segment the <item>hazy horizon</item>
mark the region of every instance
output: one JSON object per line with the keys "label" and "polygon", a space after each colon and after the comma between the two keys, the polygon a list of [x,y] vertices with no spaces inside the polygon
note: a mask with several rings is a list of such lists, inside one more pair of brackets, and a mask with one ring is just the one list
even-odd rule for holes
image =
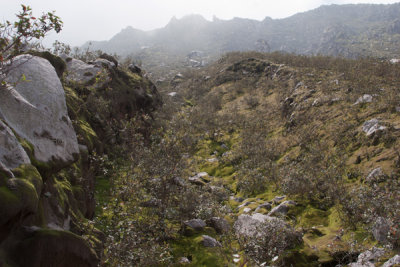
{"label": "hazy horizon", "polygon": [[[382,0],[359,1],[345,0],[309,0],[303,1],[283,0],[279,1],[259,0],[185,0],[173,0],[169,1],[151,0],[145,2],[136,0],[128,2],[121,0],[108,1],[98,0],[79,1],[75,0],[66,1],[56,0],[27,0],[22,3],[31,6],[35,15],[50,11],[56,11],[56,15],[60,16],[64,23],[64,28],[60,34],[50,33],[43,42],[47,46],[58,40],[74,46],[79,46],[88,41],[97,41],[108,40],[127,26],[146,31],[164,27],[173,17],[180,18],[189,15],[198,14],[211,21],[214,16],[220,19],[227,20],[237,17],[259,20],[269,17],[276,19],[289,17],[297,13],[304,12],[317,8],[322,5],[339,4],[356,4],[360,3],[373,4],[392,4],[400,1]],[[4,3],[0,13],[0,21],[6,20],[15,21],[15,14],[19,12],[21,3],[11,0]]]}

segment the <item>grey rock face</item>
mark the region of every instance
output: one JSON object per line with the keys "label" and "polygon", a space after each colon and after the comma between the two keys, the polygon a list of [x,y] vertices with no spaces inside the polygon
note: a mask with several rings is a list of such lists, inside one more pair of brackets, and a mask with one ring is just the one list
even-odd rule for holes
{"label": "grey rock face", "polygon": [[207,235],[203,235],[202,238],[203,238],[202,243],[204,247],[221,247],[221,245],[218,241],[211,237]]}
{"label": "grey rock face", "polygon": [[381,131],[386,129],[386,127],[381,125],[379,120],[375,118],[365,122],[362,127],[362,130],[367,134],[365,135],[369,136],[373,134],[378,131]]}
{"label": "grey rock face", "polygon": [[390,259],[381,266],[383,267],[390,267],[400,264],[400,255],[395,255],[394,257]]}
{"label": "grey rock face", "polygon": [[[6,89],[0,90],[0,117],[21,137],[25,139],[34,146],[34,157],[41,162],[73,162],[79,151],[76,135],[68,116],[64,91],[60,81],[54,68],[48,61],[42,58],[29,55],[22,55],[16,57],[9,68],[9,72],[6,80],[9,85]],[[20,79],[25,76],[25,80]]]}
{"label": "grey rock face", "polygon": [[197,231],[199,231],[203,230],[206,225],[205,221],[204,221],[200,219],[193,219],[184,222],[185,226],[192,228]]}
{"label": "grey rock face", "polygon": [[71,58],[67,60],[67,72],[66,81],[75,83],[83,85],[87,85],[95,79],[98,74],[103,74],[102,77],[103,77],[96,85],[96,87],[101,87],[106,83],[110,81],[110,79],[106,70],[103,65],[104,63],[113,67],[115,64],[104,59],[98,59],[92,64],[88,64],[80,60]]}
{"label": "grey rock face", "polygon": [[7,126],[0,120],[0,164],[2,164],[4,170],[11,170],[17,167],[22,164],[29,164],[30,160],[28,156],[9,127]]}

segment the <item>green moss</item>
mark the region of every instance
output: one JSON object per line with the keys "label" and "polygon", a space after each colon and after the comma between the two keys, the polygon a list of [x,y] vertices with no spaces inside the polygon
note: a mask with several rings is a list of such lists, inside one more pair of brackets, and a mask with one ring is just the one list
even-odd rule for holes
{"label": "green moss", "polygon": [[13,170],[13,172],[16,178],[25,179],[29,181],[35,188],[37,192],[41,192],[43,182],[40,174],[36,168],[32,165],[28,164],[26,165],[21,165],[17,168]]}
{"label": "green moss", "polygon": [[104,204],[108,203],[111,197],[110,196],[110,190],[111,186],[110,181],[107,177],[101,176],[96,178],[95,191],[95,197],[98,204],[96,206],[95,213],[98,215],[102,213],[102,208]]}
{"label": "green moss", "polygon": [[216,170],[214,176],[220,177],[224,177],[229,176],[235,172],[233,171],[235,171],[233,166],[226,166],[224,167]]}
{"label": "green moss", "polygon": [[209,267],[216,266],[214,267],[224,266],[228,265],[227,258],[229,259],[231,256],[228,251],[225,251],[219,248],[207,248],[202,245],[202,234],[198,234],[194,236],[181,238],[173,242],[172,245],[174,258],[178,259],[181,257],[186,257],[191,258],[191,263],[187,266],[202,266]]}
{"label": "green moss", "polygon": [[[67,202],[71,201],[70,200],[69,196],[73,196],[72,187],[69,181],[65,179],[59,180],[55,178],[53,182],[54,186],[54,187],[57,191],[58,204],[64,209],[66,206]],[[68,205],[71,206],[73,205]]]}
{"label": "green moss", "polygon": [[87,146],[90,151],[94,149],[95,144],[99,141],[97,135],[88,122],[85,121],[81,119],[80,119],[75,123],[74,123],[76,131],[77,131],[79,141]]}
{"label": "green moss", "polygon": [[291,214],[295,216],[300,219],[298,225],[298,226],[302,227],[307,228],[315,226],[328,226],[329,224],[329,218],[330,212],[317,209],[313,207],[308,205],[309,206],[305,207],[301,213],[295,212],[296,207],[294,207],[290,210]]}

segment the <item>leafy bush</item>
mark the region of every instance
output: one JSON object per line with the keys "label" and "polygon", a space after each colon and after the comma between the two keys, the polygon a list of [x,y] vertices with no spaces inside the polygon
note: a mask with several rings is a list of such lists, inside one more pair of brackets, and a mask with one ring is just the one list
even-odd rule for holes
{"label": "leafy bush", "polygon": [[8,60],[20,53],[23,47],[29,45],[32,40],[38,40],[44,37],[48,32],[53,30],[57,32],[57,33],[61,31],[63,23],[58,16],[55,15],[54,12],[49,12],[37,18],[33,16],[32,9],[28,6],[22,5],[22,11],[17,15],[18,21],[14,22],[7,21],[4,23],[0,23],[0,81],[4,84],[4,77],[2,77],[5,73],[4,67]]}

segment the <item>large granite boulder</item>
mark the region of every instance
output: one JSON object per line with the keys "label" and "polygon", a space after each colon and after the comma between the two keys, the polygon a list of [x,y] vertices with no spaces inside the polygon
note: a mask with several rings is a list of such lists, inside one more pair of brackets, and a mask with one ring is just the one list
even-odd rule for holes
{"label": "large granite boulder", "polygon": [[23,164],[30,164],[30,160],[27,154],[18,141],[11,129],[0,120],[0,164],[1,168],[9,174],[9,176],[13,177],[11,170]]}
{"label": "large granite boulder", "polygon": [[34,151],[34,156],[39,162],[50,163],[69,163],[75,161],[79,152],[77,138],[68,115],[63,87],[53,66],[45,59],[29,55],[22,55],[15,58],[9,67],[6,80],[9,85],[0,91],[0,118],[22,138],[26,139],[33,147]]}

